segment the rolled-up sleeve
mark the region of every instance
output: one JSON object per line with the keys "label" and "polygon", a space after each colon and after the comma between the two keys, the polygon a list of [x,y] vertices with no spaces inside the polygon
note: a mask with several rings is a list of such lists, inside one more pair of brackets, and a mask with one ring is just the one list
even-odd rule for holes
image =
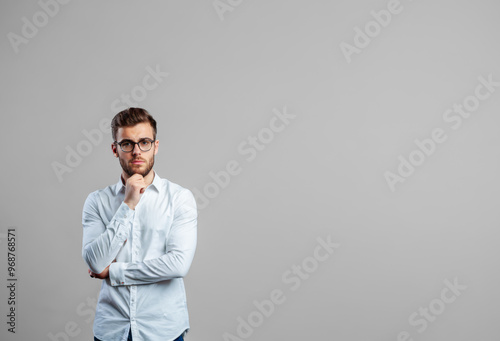
{"label": "rolled-up sleeve", "polygon": [[103,222],[98,210],[97,192],[93,192],[87,198],[85,202],[82,214],[83,237],[82,244],[82,257],[92,272],[97,273],[101,273],[114,259],[129,236],[133,222],[135,211],[131,209],[124,202],[119,206],[107,227]]}
{"label": "rolled-up sleeve", "polygon": [[186,276],[192,263],[194,257],[197,241],[197,211],[196,202],[192,192],[187,189],[182,189],[174,201],[175,208],[173,221],[167,242],[167,252],[158,258],[150,259],[139,262],[115,262],[110,265],[109,272],[111,286],[146,284]]}

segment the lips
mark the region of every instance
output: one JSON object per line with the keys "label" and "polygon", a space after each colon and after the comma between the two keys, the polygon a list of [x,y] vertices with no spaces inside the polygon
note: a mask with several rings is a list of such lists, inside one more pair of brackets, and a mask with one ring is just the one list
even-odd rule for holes
{"label": "lips", "polygon": [[133,159],[132,164],[141,164],[145,162],[142,160],[134,160]]}

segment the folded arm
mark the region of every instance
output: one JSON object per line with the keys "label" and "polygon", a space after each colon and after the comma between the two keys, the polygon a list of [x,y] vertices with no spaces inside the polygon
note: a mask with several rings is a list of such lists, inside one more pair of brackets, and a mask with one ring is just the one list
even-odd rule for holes
{"label": "folded arm", "polygon": [[175,278],[184,277],[188,272],[194,257],[197,241],[197,211],[196,204],[193,194],[188,190],[183,190],[179,195],[174,214],[174,218],[168,238],[167,243],[167,252],[158,258],[150,259],[138,262],[116,262],[111,264],[109,268],[109,275],[111,286],[128,285],[147,284]]}
{"label": "folded arm", "polygon": [[83,208],[82,219],[83,230],[82,251],[82,257],[92,272],[99,274],[111,264],[127,239],[132,225],[135,211],[131,209],[124,203],[120,205],[109,224],[105,226],[99,214],[97,201],[95,197],[98,193],[94,193],[88,196]]}

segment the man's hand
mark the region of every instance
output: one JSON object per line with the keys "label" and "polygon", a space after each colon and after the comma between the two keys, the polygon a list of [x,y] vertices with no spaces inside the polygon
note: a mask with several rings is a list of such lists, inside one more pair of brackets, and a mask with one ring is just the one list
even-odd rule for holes
{"label": "man's hand", "polygon": [[[94,278],[105,279],[109,277],[109,268],[111,264],[110,263],[100,274],[96,274],[94,273],[89,269],[88,268],[88,272],[92,278]],[[116,262],[116,258],[115,260],[111,263]]]}
{"label": "man's hand", "polygon": [[132,210],[134,210],[146,188],[147,187],[144,179],[142,175],[136,173],[127,179],[126,184],[125,194],[124,201]]}

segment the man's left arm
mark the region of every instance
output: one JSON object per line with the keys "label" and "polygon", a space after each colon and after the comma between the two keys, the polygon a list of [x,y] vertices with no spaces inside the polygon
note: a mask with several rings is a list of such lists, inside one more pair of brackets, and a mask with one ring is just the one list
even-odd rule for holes
{"label": "man's left arm", "polygon": [[186,276],[188,272],[194,257],[197,241],[197,211],[196,202],[193,195],[189,190],[185,189],[179,195],[177,206],[174,213],[174,217],[167,243],[167,253],[157,258],[145,260],[140,262],[115,262],[110,264],[109,269],[109,277],[111,286],[147,284]]}

